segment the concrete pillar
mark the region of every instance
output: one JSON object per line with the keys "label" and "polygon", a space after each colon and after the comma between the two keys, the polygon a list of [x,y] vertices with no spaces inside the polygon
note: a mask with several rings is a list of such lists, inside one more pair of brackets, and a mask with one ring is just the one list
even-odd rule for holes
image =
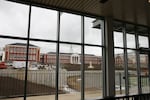
{"label": "concrete pillar", "polygon": [[104,39],[106,48],[105,49],[105,64],[104,69],[105,67],[104,72],[104,78],[105,82],[104,87],[105,92],[103,96],[105,97],[103,98],[114,97],[115,95],[115,74],[114,59],[114,49],[113,34],[113,21],[112,17],[107,17],[105,18],[104,27],[105,25],[104,32],[105,30],[104,36],[105,34]]}

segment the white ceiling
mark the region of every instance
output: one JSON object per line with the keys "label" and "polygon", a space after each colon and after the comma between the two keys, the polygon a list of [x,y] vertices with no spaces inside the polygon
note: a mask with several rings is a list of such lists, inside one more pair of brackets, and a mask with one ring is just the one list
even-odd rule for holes
{"label": "white ceiling", "polygon": [[[93,15],[104,16],[111,16],[115,19],[116,19],[133,23],[138,24],[149,26],[150,26],[150,4],[148,4],[147,0],[107,0],[109,1],[103,4],[99,2],[101,0],[31,0],[34,4],[42,4],[43,6],[47,6],[51,8],[56,8],[70,11],[69,10],[77,12],[82,13]],[[9,0],[11,1],[22,2],[26,2],[30,0],[11,0]]]}

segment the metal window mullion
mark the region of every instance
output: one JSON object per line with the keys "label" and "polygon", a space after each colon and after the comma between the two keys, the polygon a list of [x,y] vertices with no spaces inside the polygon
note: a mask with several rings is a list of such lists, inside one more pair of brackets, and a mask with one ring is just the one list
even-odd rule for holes
{"label": "metal window mullion", "polygon": [[124,64],[125,78],[125,91],[126,95],[129,95],[129,82],[128,69],[128,62],[127,49],[127,43],[126,30],[126,26],[124,23],[123,28],[123,36],[124,50]]}
{"label": "metal window mullion", "polygon": [[105,47],[102,47],[102,58],[103,56],[102,61],[103,61],[102,64],[102,70],[103,82],[103,86],[102,84],[103,88],[103,93],[102,91],[103,95],[103,98],[107,96],[107,92],[106,89],[107,91],[106,78],[106,66],[105,68],[106,64],[106,52],[105,51],[106,47],[106,43],[105,40],[106,42],[105,37],[105,28],[104,21],[106,20],[102,21],[101,22],[102,36],[102,45]]}
{"label": "metal window mullion", "polygon": [[55,82],[56,88],[55,100],[58,100],[58,97],[59,93],[58,95],[59,91],[59,69],[60,65],[59,62],[60,64],[59,58],[60,44],[59,45],[60,37],[60,11],[58,11],[57,14],[57,41],[56,54],[56,70],[55,74],[56,72],[55,76],[56,74],[55,80],[56,84]]}
{"label": "metal window mullion", "polygon": [[81,56],[82,54],[81,60],[82,58],[81,63],[81,100],[84,100],[85,98],[85,92],[84,94],[85,90],[84,92],[85,88],[84,89],[85,81],[85,67],[84,54],[85,56],[84,47],[84,16],[81,16],[81,43],[82,41],[81,45],[82,43],[81,48]]}
{"label": "metal window mullion", "polygon": [[140,59],[139,46],[139,42],[138,35],[136,27],[134,28],[135,30],[135,34],[136,46],[136,50],[137,48],[136,53],[136,59],[137,63],[136,61],[137,65],[137,69],[138,83],[138,94],[141,94],[142,93],[141,88],[141,74],[140,63]]}
{"label": "metal window mullion", "polygon": [[28,76],[27,78],[28,74],[28,62],[29,56],[28,58],[29,48],[29,42],[30,34],[30,30],[31,16],[31,11],[32,9],[31,8],[32,6],[30,2],[29,9],[29,14],[28,19],[29,17],[28,22],[28,28],[27,39],[27,43],[26,56],[26,61],[25,72],[25,76],[24,89],[24,100],[26,100],[27,94],[27,80]]}
{"label": "metal window mullion", "polygon": [[[149,93],[150,91],[150,67],[148,67],[148,71],[149,71],[148,75],[149,79]],[[149,32],[148,36],[149,46],[150,49],[150,29],[148,29],[148,34]],[[148,52],[148,66],[150,66],[150,52]]]}

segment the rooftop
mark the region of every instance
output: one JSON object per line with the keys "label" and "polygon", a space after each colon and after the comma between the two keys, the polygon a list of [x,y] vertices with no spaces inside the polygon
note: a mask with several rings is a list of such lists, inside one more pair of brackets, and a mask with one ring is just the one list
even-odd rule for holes
{"label": "rooftop", "polygon": [[[8,45],[18,45],[23,46],[27,46],[27,44],[25,43],[13,43]],[[31,46],[38,47],[38,46],[31,44],[28,45]]]}

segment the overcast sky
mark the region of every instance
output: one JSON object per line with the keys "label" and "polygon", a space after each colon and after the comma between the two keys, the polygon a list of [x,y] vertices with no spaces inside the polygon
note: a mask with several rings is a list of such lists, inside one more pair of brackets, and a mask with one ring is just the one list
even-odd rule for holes
{"label": "overcast sky", "polygon": [[[25,5],[19,4],[14,3],[3,0],[0,0],[0,35],[7,35],[12,36],[27,37],[28,23],[28,15],[29,7]],[[34,7],[32,7],[31,20],[31,24],[30,37],[32,38],[45,39],[52,40],[56,40],[57,35],[57,11],[45,9]],[[61,14],[60,35],[60,40],[63,41],[68,41],[72,42],[81,43],[81,16],[72,14],[64,13]],[[85,20],[85,43],[101,45],[102,41],[101,36],[101,30],[99,29],[92,28],[92,23],[95,19],[86,17]],[[55,52],[56,50],[56,44],[52,43],[36,42],[32,41],[29,43],[39,46],[41,49],[41,53],[51,52]],[[79,53],[81,52],[81,48],[80,46],[70,45],[63,45],[61,44],[60,52],[69,52]],[[96,47],[87,47],[85,48],[85,52],[90,54],[101,55],[101,49]],[[0,39],[0,43],[1,43],[0,47],[2,48],[7,44],[19,42],[24,43],[26,43],[26,41],[16,40],[4,39]],[[115,40],[115,45],[119,46],[124,44],[122,44],[123,38],[122,40],[122,35],[116,33]],[[133,47],[135,44],[133,41],[132,36],[128,39],[128,43],[129,47]],[[143,39],[145,42],[145,39],[141,37],[141,41]]]}

